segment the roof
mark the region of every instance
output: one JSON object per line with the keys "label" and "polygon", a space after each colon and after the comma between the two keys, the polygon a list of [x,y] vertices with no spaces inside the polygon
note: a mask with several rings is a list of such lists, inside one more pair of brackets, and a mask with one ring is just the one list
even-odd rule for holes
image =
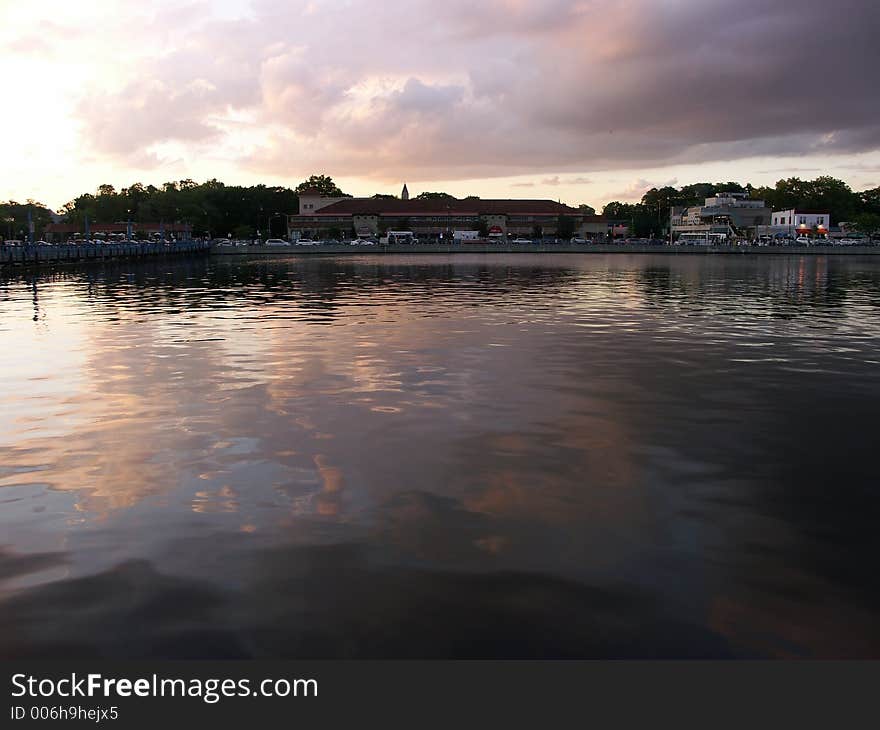
{"label": "roof", "polygon": [[417,215],[538,215],[580,215],[580,211],[552,200],[494,199],[481,199],[477,198],[436,200],[428,199],[352,198],[331,204],[314,212],[309,216],[386,215],[408,216]]}
{"label": "roof", "polygon": [[790,209],[776,210],[773,211],[774,214],[779,213],[785,213],[792,212],[796,215],[830,215],[830,212],[828,211],[806,210],[794,208],[788,208]]}

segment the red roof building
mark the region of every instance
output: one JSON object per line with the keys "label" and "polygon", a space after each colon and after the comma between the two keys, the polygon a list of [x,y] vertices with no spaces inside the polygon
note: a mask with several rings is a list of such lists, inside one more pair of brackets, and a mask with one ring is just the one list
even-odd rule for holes
{"label": "red roof building", "polygon": [[410,199],[386,197],[358,198],[328,198],[300,194],[300,214],[288,216],[288,228],[291,233],[307,237],[327,237],[328,232],[335,230],[340,236],[359,235],[380,235],[387,229],[409,230],[418,235],[435,236],[451,234],[454,230],[478,230],[482,228],[506,235],[556,235],[560,216],[571,218],[577,233],[586,220],[594,222],[597,216],[586,216],[579,210],[552,200],[457,198]]}

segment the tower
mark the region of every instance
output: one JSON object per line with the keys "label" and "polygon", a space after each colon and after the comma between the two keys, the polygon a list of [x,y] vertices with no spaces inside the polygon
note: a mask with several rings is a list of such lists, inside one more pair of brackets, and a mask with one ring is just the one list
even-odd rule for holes
{"label": "tower", "polygon": [[406,183],[404,183],[403,188],[401,194],[401,200],[408,201],[409,199],[409,192]]}

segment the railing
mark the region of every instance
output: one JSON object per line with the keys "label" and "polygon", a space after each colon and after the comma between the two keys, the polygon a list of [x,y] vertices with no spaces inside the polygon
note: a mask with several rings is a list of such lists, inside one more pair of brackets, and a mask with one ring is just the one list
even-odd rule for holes
{"label": "railing", "polygon": [[48,263],[108,259],[206,252],[210,249],[210,243],[203,241],[182,241],[171,243],[145,243],[129,242],[98,244],[69,244],[43,245],[29,244],[10,246],[0,243],[0,265]]}

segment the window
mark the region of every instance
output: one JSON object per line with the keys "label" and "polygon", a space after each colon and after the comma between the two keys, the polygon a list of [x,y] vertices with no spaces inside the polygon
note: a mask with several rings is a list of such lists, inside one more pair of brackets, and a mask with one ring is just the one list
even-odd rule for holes
{"label": "window", "polygon": [[824,222],[824,218],[823,216],[819,216],[817,219],[817,224],[822,225]]}

